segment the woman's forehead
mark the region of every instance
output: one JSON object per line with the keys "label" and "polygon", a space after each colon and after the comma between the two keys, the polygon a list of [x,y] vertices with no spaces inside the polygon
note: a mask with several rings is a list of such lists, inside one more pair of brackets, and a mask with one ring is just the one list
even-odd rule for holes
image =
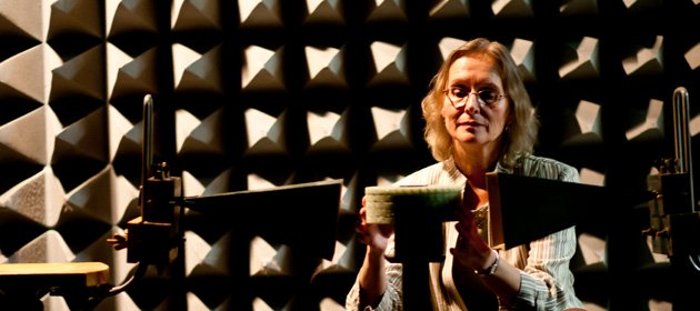
{"label": "woman's forehead", "polygon": [[465,55],[456,59],[450,66],[447,72],[446,78],[446,82],[458,80],[463,80],[475,83],[486,83],[495,84],[500,86],[503,82],[495,62],[492,57],[481,54],[473,55]]}

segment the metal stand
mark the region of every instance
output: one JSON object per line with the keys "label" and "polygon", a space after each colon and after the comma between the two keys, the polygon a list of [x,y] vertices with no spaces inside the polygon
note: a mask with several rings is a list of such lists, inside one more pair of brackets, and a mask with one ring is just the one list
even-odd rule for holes
{"label": "metal stand", "polygon": [[[166,275],[168,286],[158,289],[170,295],[167,308],[175,310],[186,309],[186,289],[184,270],[184,232],[187,220],[195,222],[201,215],[207,222],[201,226],[219,226],[228,231],[236,230],[238,240],[234,242],[234,258],[230,278],[246,288],[226,288],[226,292],[233,293],[229,308],[236,310],[252,310],[252,300],[249,271],[239,268],[249,261],[250,237],[261,236],[276,244],[284,244],[290,246],[293,267],[300,267],[293,277],[296,291],[303,294],[316,267],[322,258],[331,260],[335,250],[336,229],[342,185],[340,181],[311,182],[278,187],[265,190],[232,192],[209,196],[183,197],[182,178],[170,175],[170,168],[166,162],[155,163],[153,150],[154,120],[153,100],[150,95],[146,95],[143,102],[144,124],[143,128],[142,169],[139,203],[141,215],[127,224],[128,236],[116,235],[108,240],[117,250],[127,248],[127,262],[137,263],[135,274],[118,286],[107,285],[105,277],[99,278],[102,282],[93,287],[85,285],[79,286],[66,282],[80,280],[75,274],[63,274],[58,278],[46,278],[47,270],[36,271],[35,266],[28,267],[21,273],[3,273],[9,266],[0,266],[0,307],[11,306],[10,310],[43,309],[40,299],[46,292],[63,296],[74,310],[90,310],[106,297],[113,296],[135,286],[142,286],[146,289],[151,285],[143,281],[149,267],[156,266],[159,277]],[[319,303],[305,297],[290,306],[291,310],[308,310]],[[69,263],[71,267],[85,263]]]}
{"label": "metal stand", "polygon": [[648,183],[648,188],[656,194],[656,199],[650,202],[650,228],[643,233],[652,237],[654,252],[668,255],[671,263],[673,279],[673,309],[681,311],[690,310],[697,310],[697,296],[700,292],[700,224],[700,214],[697,210],[697,205],[694,194],[691,146],[689,131],[689,96],[687,90],[682,87],[677,87],[673,94],[673,114],[675,159],[663,161],[660,170],[660,174],[649,176]]}
{"label": "metal stand", "polygon": [[395,261],[403,264],[403,304],[404,310],[411,311],[433,310],[431,297],[429,277],[429,262],[440,262],[444,260],[444,251],[442,239],[443,222],[449,220],[434,213],[413,201],[405,200],[405,202],[399,202],[395,222]]}

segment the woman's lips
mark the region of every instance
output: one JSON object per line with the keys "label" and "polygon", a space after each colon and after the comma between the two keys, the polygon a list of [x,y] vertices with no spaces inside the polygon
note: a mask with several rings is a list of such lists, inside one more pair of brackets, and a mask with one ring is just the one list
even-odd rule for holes
{"label": "woman's lips", "polygon": [[478,122],[473,120],[469,120],[471,121],[462,122],[458,125],[463,126],[475,127],[480,126],[482,125]]}

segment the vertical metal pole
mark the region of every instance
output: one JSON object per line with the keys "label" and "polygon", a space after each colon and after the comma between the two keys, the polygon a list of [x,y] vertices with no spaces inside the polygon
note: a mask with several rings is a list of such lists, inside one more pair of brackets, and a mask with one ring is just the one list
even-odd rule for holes
{"label": "vertical metal pole", "polygon": [[[697,265],[699,261],[698,250],[696,239],[700,223],[699,216],[696,212],[696,202],[694,196],[694,192],[692,168],[691,139],[689,132],[689,95],[685,87],[679,87],[674,90],[673,97],[673,115],[675,156],[677,161],[676,172],[679,176],[685,176],[683,181],[687,182],[687,186],[681,186],[681,191],[687,191],[687,198],[678,201],[681,206],[669,216],[670,220],[671,246],[670,258],[675,286],[673,301],[673,309],[681,311],[697,309],[697,295],[700,291],[700,271]],[[690,204],[689,208],[681,205]]]}
{"label": "vertical metal pole", "polygon": [[140,201],[141,213],[143,216],[143,209],[146,203],[145,200],[149,197],[150,193],[147,193],[147,181],[151,174],[151,168],[153,160],[153,148],[154,116],[153,99],[150,94],[145,94],[143,101],[143,118],[141,164],[141,194]]}
{"label": "vertical metal pole", "polygon": [[674,140],[675,154],[677,161],[677,173],[688,174],[688,179],[689,198],[691,204],[689,212],[696,212],[694,193],[692,167],[691,140],[689,132],[689,95],[687,91],[684,87],[679,87],[674,90],[673,97],[673,112]]}

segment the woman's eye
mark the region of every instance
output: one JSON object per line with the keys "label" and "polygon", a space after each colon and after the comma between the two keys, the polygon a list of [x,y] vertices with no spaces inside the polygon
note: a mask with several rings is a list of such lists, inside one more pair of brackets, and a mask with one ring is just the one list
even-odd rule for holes
{"label": "woman's eye", "polygon": [[481,90],[478,92],[480,99],[481,99],[487,102],[493,101],[496,97],[496,95],[495,91],[488,89],[483,89],[485,90]]}
{"label": "woman's eye", "polygon": [[453,88],[452,91],[451,91],[454,96],[458,98],[463,98],[467,96],[468,92],[465,90],[461,88]]}

